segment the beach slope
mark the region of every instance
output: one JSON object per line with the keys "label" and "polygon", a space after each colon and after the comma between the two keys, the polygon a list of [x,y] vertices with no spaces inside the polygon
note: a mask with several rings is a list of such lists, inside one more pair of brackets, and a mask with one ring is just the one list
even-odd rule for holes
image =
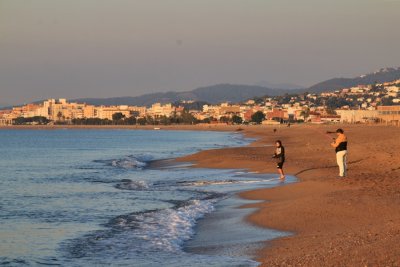
{"label": "beach slope", "polygon": [[277,172],[271,156],[273,152],[273,144],[276,139],[281,139],[286,149],[286,158],[285,169],[287,173],[295,175],[300,179],[299,183],[268,189],[261,189],[240,193],[243,198],[266,201],[249,206],[258,207],[257,211],[248,217],[249,221],[260,226],[292,232],[291,236],[264,243],[265,247],[258,252],[258,259],[262,266],[400,266],[400,171],[400,128],[380,126],[354,125],[341,125],[349,139],[348,177],[344,179],[337,179],[338,172],[335,160],[335,154],[330,144],[334,135],[325,134],[327,130],[334,131],[338,126],[296,125],[290,128],[282,127],[274,134],[271,127],[246,127],[242,132],[247,136],[259,138],[249,146],[242,148],[228,148],[203,151],[177,160],[195,162],[197,167],[220,168],[237,168],[269,173]]}

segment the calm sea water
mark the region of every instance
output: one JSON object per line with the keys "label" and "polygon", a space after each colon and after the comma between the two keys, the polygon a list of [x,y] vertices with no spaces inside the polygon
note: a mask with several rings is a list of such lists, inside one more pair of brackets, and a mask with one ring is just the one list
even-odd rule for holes
{"label": "calm sea water", "polygon": [[80,266],[255,266],[255,262],[248,259],[242,249],[251,243],[255,243],[282,235],[281,233],[244,225],[242,217],[249,211],[236,210],[232,207],[242,202],[232,197],[236,191],[262,186],[274,186],[278,183],[272,175],[261,175],[232,170],[192,169],[182,166],[156,169],[149,167],[154,160],[173,158],[193,153],[201,149],[246,145],[250,140],[243,139],[241,135],[215,132],[102,130],[0,130],[0,266],[32,266],[45,265]]}

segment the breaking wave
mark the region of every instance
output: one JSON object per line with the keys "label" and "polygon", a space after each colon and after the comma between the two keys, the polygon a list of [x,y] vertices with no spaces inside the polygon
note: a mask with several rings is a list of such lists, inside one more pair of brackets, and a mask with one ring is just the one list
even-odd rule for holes
{"label": "breaking wave", "polygon": [[186,186],[199,186],[218,185],[238,184],[243,184],[260,183],[271,182],[277,180],[274,178],[272,179],[267,179],[247,180],[236,180],[232,179],[226,180],[219,180],[211,181],[207,180],[191,181],[186,181],[178,182],[179,185]]}
{"label": "breaking wave", "polygon": [[181,252],[185,241],[189,240],[194,234],[194,227],[200,218],[214,210],[214,205],[219,199],[207,197],[203,199],[196,199],[185,201],[172,208],[142,212],[119,216],[111,220],[105,225],[108,229],[96,231],[81,238],[72,240],[67,246],[71,257],[78,258],[92,257],[96,255],[115,257],[120,257],[129,253],[143,253],[143,251],[152,252],[162,251],[167,252]]}
{"label": "breaking wave", "polygon": [[149,184],[144,181],[133,181],[129,179],[123,179],[115,185],[115,188],[125,190],[144,190],[149,189]]}
{"label": "breaking wave", "polygon": [[130,155],[123,158],[118,159],[104,160],[96,160],[93,162],[106,164],[106,165],[123,169],[142,169],[146,167],[149,161],[150,162],[153,158],[150,156],[138,156]]}

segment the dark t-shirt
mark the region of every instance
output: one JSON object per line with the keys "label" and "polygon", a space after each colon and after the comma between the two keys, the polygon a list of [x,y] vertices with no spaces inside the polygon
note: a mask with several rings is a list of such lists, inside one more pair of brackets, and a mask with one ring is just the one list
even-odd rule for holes
{"label": "dark t-shirt", "polygon": [[347,141],[346,141],[339,143],[339,144],[335,149],[336,154],[337,152],[347,150]]}
{"label": "dark t-shirt", "polygon": [[285,148],[282,146],[276,148],[274,157],[277,159],[277,162],[284,162],[285,160]]}

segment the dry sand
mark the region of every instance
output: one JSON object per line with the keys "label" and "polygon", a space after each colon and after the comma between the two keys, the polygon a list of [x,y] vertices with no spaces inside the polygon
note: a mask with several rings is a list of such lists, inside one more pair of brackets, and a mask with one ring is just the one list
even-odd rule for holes
{"label": "dry sand", "polygon": [[[270,159],[274,149],[263,145],[273,144],[276,139],[281,139],[286,149],[285,171],[298,177],[300,182],[276,188],[250,191],[241,194],[243,198],[266,201],[250,206],[260,208],[248,217],[249,221],[260,226],[293,232],[294,235],[265,243],[265,247],[258,252],[258,260],[262,262],[261,266],[400,266],[400,128],[380,126],[354,125],[341,125],[349,139],[348,177],[344,179],[337,179],[338,171],[335,160],[335,152],[329,144],[334,136],[325,134],[327,130],[335,130],[338,126],[295,125],[290,128],[282,127],[274,134],[273,127],[243,127],[246,135],[260,138],[248,147],[207,150],[178,160],[195,162],[197,167],[226,168],[241,168],[268,173],[276,172],[275,163]],[[231,127],[222,127],[221,130],[235,130]]]}

